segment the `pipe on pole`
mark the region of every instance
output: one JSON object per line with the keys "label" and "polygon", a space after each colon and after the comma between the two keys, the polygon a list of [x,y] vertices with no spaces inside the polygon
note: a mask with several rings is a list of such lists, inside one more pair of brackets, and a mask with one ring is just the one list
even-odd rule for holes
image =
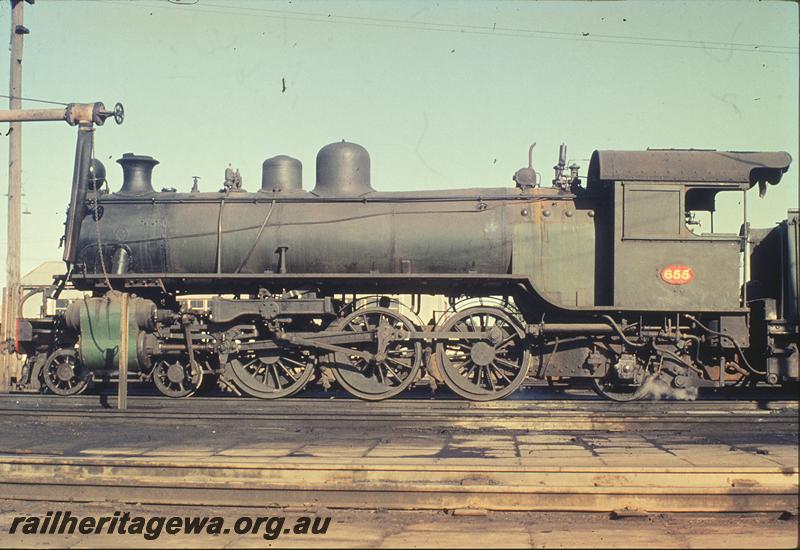
{"label": "pipe on pole", "polygon": [[108,111],[102,101],[93,103],[69,103],[63,108],[37,109],[21,109],[18,105],[8,110],[0,110],[0,122],[12,122],[10,123],[45,121],[64,121],[73,126],[83,124],[93,124],[101,126],[109,116],[114,118],[118,125],[124,120],[124,107],[119,103],[115,104],[114,111]]}
{"label": "pipe on pole", "polygon": [[25,109],[13,108],[9,110],[0,110],[0,122],[11,122],[36,121],[56,121],[65,120],[65,113],[66,109]]}

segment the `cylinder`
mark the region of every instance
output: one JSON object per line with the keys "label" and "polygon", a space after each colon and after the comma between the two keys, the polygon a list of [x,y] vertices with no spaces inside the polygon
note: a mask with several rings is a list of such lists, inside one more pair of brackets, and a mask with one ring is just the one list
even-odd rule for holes
{"label": "cylinder", "polygon": [[370,158],[366,149],[358,144],[343,141],[327,145],[320,150],[316,159],[316,184],[313,193],[320,196],[358,196],[375,191],[370,185]]}
{"label": "cylinder", "polygon": [[302,164],[299,160],[286,155],[278,155],[264,161],[262,165],[262,175],[261,192],[293,192],[302,190]]}
{"label": "cylinder", "polygon": [[154,168],[159,162],[152,157],[143,155],[136,155],[132,153],[125,153],[117,162],[122,166],[123,172],[123,183],[122,187],[118,193],[130,195],[143,195],[154,193],[152,185],[152,172]]}
{"label": "cylinder", "polygon": [[[80,359],[84,366],[91,370],[100,370],[113,371],[119,363],[119,354],[122,332],[121,295],[110,293],[104,297],[94,297],[74,301],[68,306],[65,319],[69,328],[80,331]],[[138,298],[131,298],[127,327],[128,345],[127,361],[132,372],[149,370],[151,351],[155,346],[155,338],[146,332],[154,329],[155,304],[149,300]]]}
{"label": "cylinder", "polygon": [[[117,296],[110,294],[105,297],[88,298],[81,300],[74,300],[68,306],[64,314],[65,325],[72,330],[80,330],[82,326],[81,321],[84,310],[88,310],[90,305],[96,308],[100,307],[107,302],[115,302],[119,300]],[[131,319],[137,328],[146,331],[150,331],[154,330],[157,310],[155,304],[151,301],[143,298],[135,297],[130,300]]]}

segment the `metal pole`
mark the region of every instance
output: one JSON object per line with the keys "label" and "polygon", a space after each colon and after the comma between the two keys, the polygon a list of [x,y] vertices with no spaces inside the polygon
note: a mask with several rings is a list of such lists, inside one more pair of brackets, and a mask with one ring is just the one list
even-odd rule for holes
{"label": "metal pole", "polygon": [[743,274],[742,297],[742,307],[747,307],[747,283],[750,278],[749,256],[750,254],[749,229],[747,203],[747,191],[743,190],[743,227],[742,231],[744,240],[743,253]]}
{"label": "metal pole", "polygon": [[[8,222],[7,232],[6,285],[8,289],[6,297],[5,317],[3,321],[2,339],[9,339],[13,333],[19,301],[20,270],[21,222],[21,149],[22,142],[21,127],[20,122],[11,122],[9,130]],[[25,2],[21,0],[11,0],[11,37],[10,58],[9,105],[11,110],[21,109],[22,83],[22,60],[24,35],[29,32],[23,25],[23,11]],[[3,353],[2,360],[3,375],[0,379],[3,383],[2,389],[6,389],[11,376],[11,368],[16,365],[11,355]]]}
{"label": "metal pole", "polygon": [[120,334],[119,357],[119,370],[118,397],[117,408],[121,410],[127,409],[127,400],[128,388],[127,384],[128,372],[128,348],[129,350],[128,328],[129,297],[127,293],[122,293],[120,305]]}
{"label": "metal pole", "polygon": [[[5,391],[10,390],[10,372],[6,365],[9,363],[10,356],[4,346],[5,340],[0,341],[0,391]],[[0,334],[0,338],[5,338],[5,323],[7,316],[6,308],[8,304],[8,288],[2,288],[2,301],[0,307],[0,320],[3,324],[3,334]]]}

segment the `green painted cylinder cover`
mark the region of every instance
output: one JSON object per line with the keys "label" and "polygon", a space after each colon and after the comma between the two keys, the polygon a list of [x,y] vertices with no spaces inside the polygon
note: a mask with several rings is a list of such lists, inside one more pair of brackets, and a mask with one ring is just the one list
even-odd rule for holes
{"label": "green painted cylinder cover", "polygon": [[[118,296],[111,296],[88,298],[76,302],[80,308],[80,357],[83,364],[91,370],[116,370],[119,364],[121,300]],[[146,367],[138,356],[139,344],[138,346],[139,335],[143,332],[137,319],[137,310],[142,308],[142,304],[135,304],[135,299],[129,303],[128,328],[128,367],[131,372]]]}

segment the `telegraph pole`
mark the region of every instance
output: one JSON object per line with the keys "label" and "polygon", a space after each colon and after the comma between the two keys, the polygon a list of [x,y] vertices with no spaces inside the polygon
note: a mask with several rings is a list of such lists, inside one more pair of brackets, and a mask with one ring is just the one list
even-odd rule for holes
{"label": "telegraph pole", "polygon": [[[20,298],[21,201],[21,165],[22,125],[18,122],[11,122],[9,129],[8,223],[7,230],[6,301],[5,301],[2,337],[6,339],[13,336],[17,308]],[[11,110],[21,109],[23,38],[30,31],[24,26],[23,13],[26,0],[11,0],[11,40],[10,57],[9,106]],[[4,355],[2,368],[0,374],[0,388],[7,389],[10,383],[10,369],[14,363],[11,355]]]}

